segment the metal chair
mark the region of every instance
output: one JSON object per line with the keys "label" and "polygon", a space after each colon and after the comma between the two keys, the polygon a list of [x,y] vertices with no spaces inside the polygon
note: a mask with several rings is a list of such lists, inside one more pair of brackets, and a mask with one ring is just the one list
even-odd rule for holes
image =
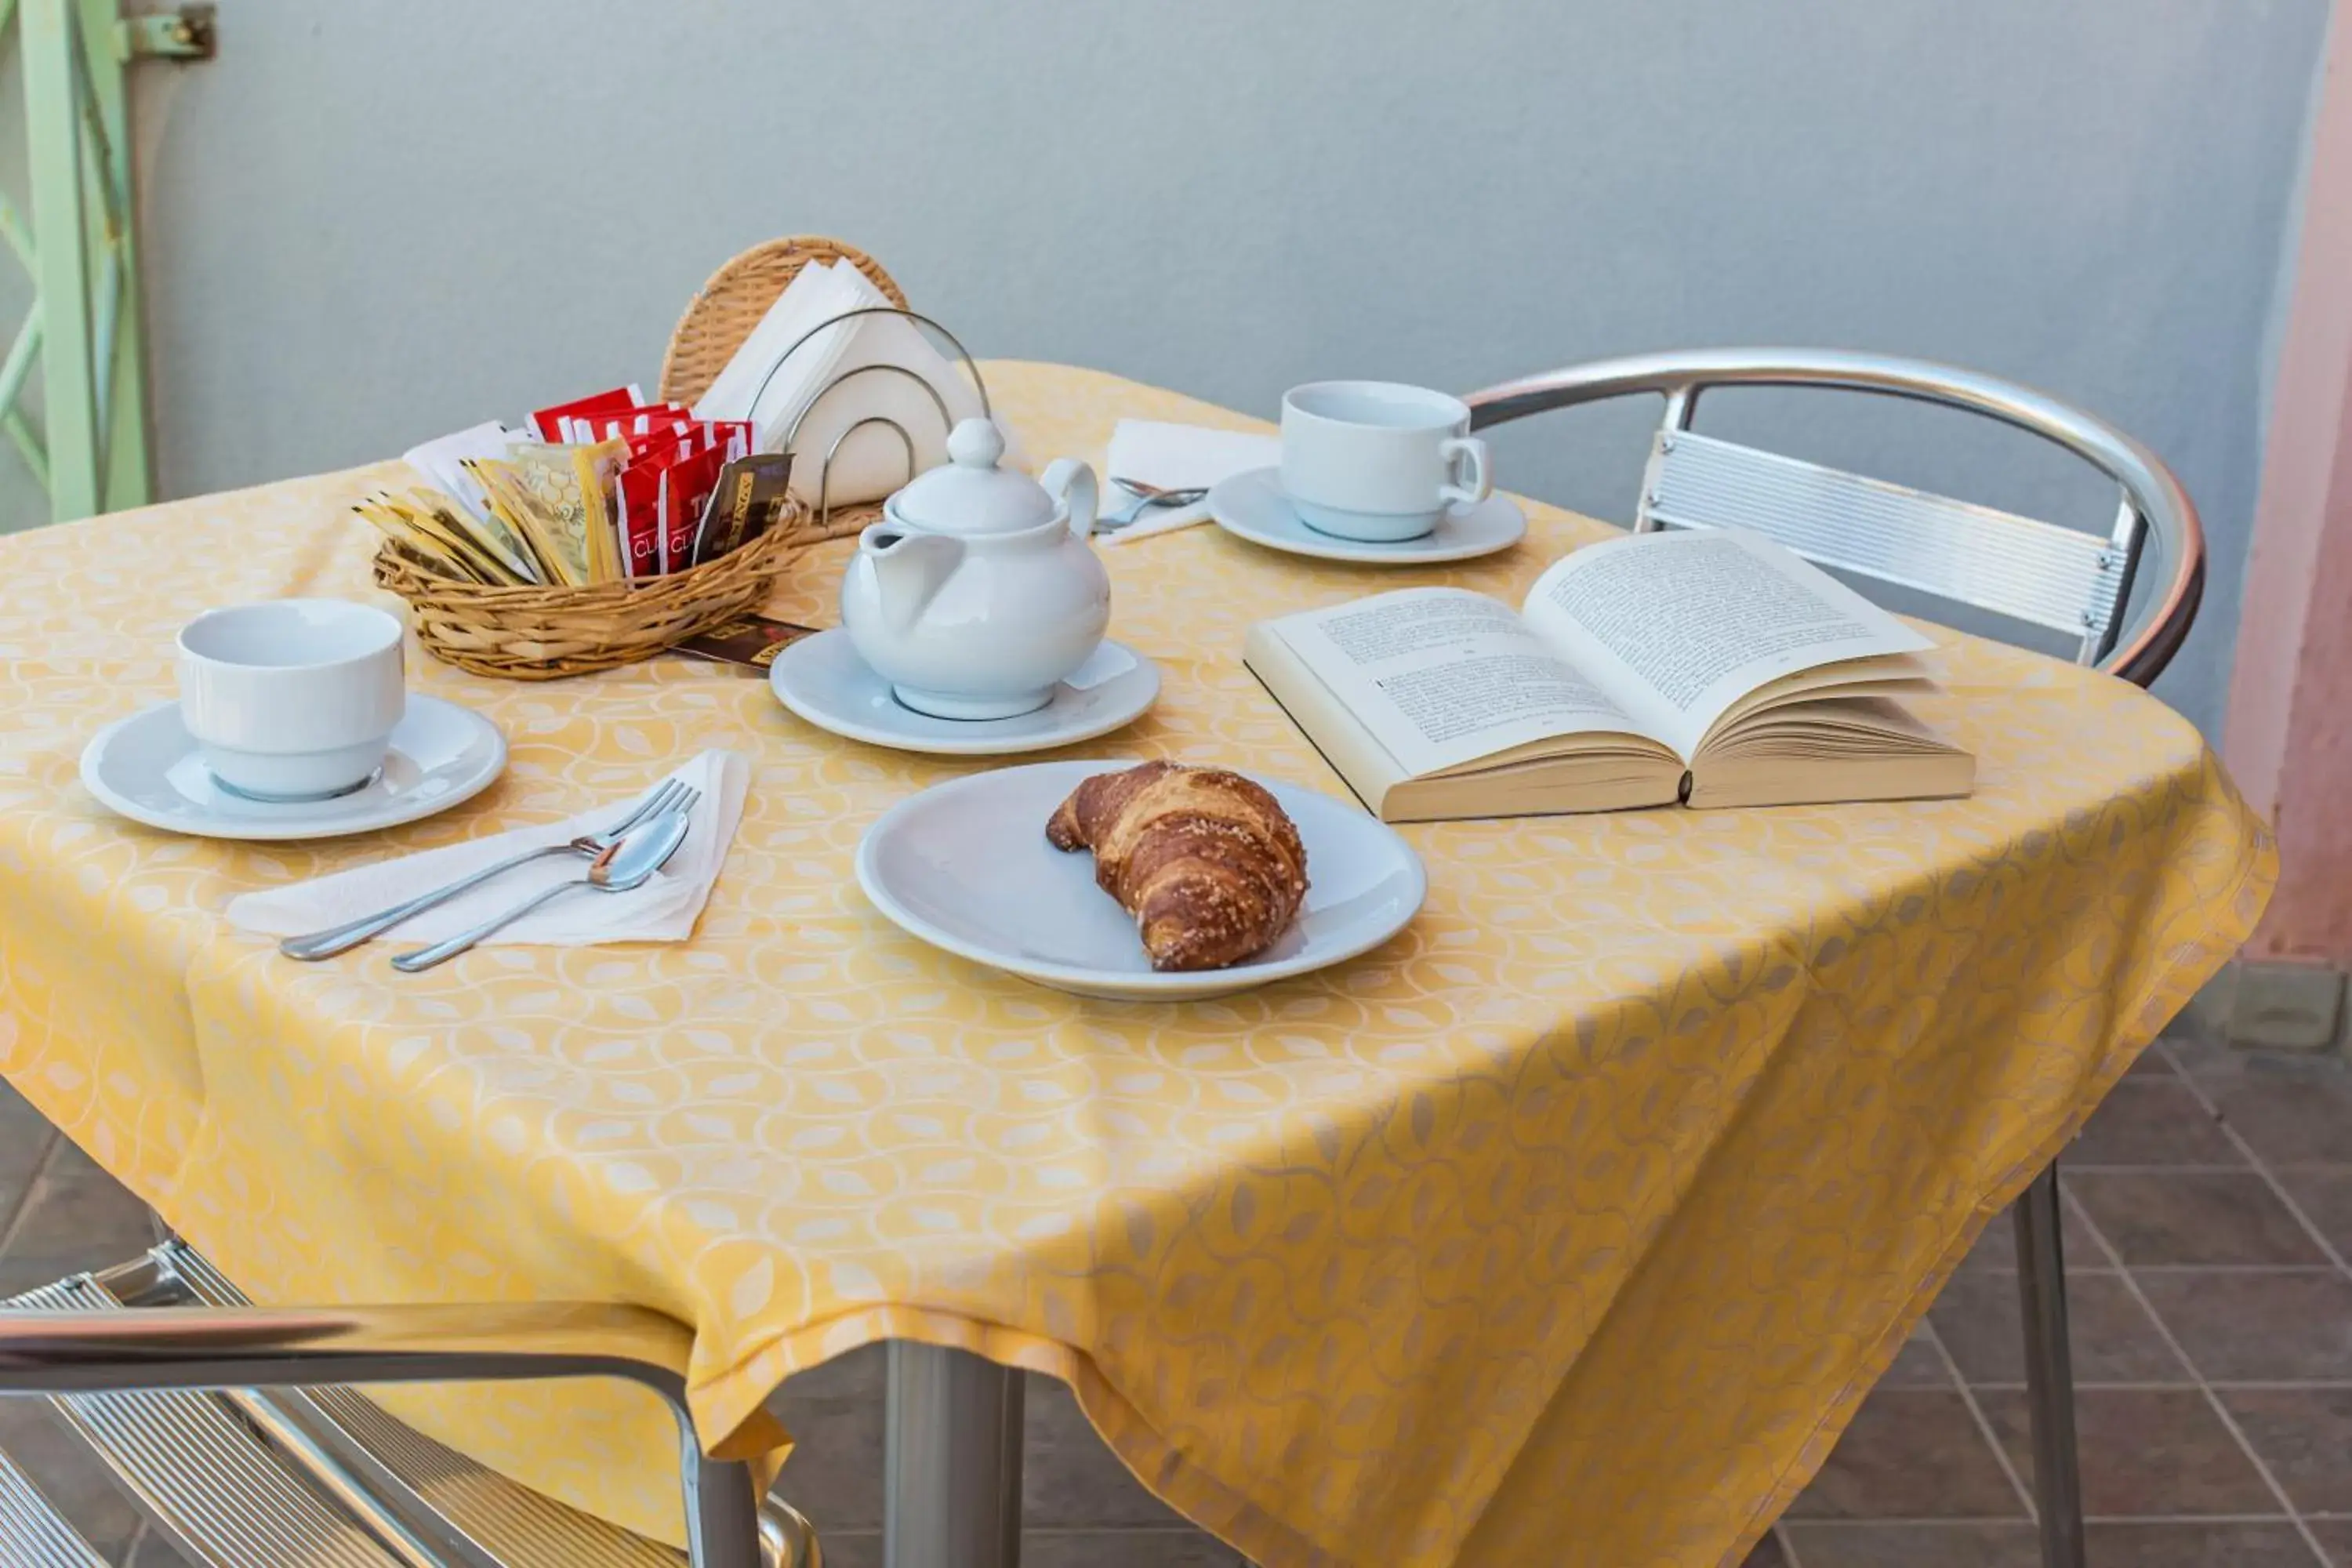
{"label": "metal chair", "polygon": [[[373,1308],[256,1309],[190,1247],[168,1240],[131,1263],[0,1300],[0,1395],[47,1395],[183,1557],[219,1568],[822,1568],[815,1533],[793,1510],[761,1499],[750,1467],[701,1453],[684,1401],[689,1331],[659,1313],[625,1306],[544,1303]],[[619,1377],[653,1390],[677,1419],[688,1549],[684,1555],[514,1484],[398,1422],[343,1384],[585,1377]],[[107,1568],[104,1561],[0,1454],[0,1563],[34,1568]]]}
{"label": "metal chair", "polygon": [[[1476,430],[1544,412],[1639,393],[1664,396],[1664,416],[1653,440],[1634,529],[1738,525],[1765,533],[1816,563],[2080,637],[2079,660],[2145,687],[2162,671],[2189,632],[2201,596],[2205,567],[2199,514],[2177,479],[2152,452],[2108,424],[2028,387],[1938,363],[1845,352],[1769,348],[1665,353],[1580,364],[1488,388],[1466,397]],[[1725,386],[1822,388],[1879,395],[1964,409],[2048,439],[2104,473],[2120,490],[2114,525],[2105,538],[1695,433],[1690,427],[1702,391]],[[2029,1185],[2014,1211],[2033,1443],[2037,1511],[2044,1568],[2084,1568],[2084,1552],[2056,1162]],[[2151,552],[2166,574],[2135,611],[2132,591]]]}

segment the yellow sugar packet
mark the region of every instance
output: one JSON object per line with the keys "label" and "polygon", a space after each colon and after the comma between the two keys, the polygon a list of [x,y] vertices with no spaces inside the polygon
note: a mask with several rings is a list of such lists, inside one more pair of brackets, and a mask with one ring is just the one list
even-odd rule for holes
{"label": "yellow sugar packet", "polygon": [[618,441],[593,447],[516,446],[505,459],[470,458],[465,466],[483,485],[492,507],[525,537],[560,581],[572,586],[618,581],[623,574],[611,531],[604,479],[599,468],[626,445]]}
{"label": "yellow sugar packet", "polygon": [[452,507],[440,493],[417,489],[394,493],[409,509],[436,520],[444,531],[472,542],[491,556],[516,584],[540,584],[544,580],[543,570],[526,540],[494,510],[478,519],[458,507]]}
{"label": "yellow sugar packet", "polygon": [[438,534],[415,525],[411,519],[373,496],[354,506],[354,510],[411,558],[438,573],[463,581],[484,583],[492,581],[476,561]]}
{"label": "yellow sugar packet", "polygon": [[384,494],[376,498],[413,530],[436,539],[473,565],[483,582],[494,584],[520,585],[529,580],[480,541],[478,536],[437,506],[417,506],[413,496]]}

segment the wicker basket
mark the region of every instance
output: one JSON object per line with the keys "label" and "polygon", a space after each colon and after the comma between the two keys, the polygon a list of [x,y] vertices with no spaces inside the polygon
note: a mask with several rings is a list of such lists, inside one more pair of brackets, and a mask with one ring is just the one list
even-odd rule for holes
{"label": "wicker basket", "polygon": [[813,518],[795,501],[787,516],[765,536],[721,558],[675,575],[583,587],[490,586],[445,577],[387,541],[373,563],[374,581],[408,603],[419,641],[437,658],[476,674],[526,680],[551,679],[611,668],[651,657],[696,634],[760,606],[776,576],[815,542]]}
{"label": "wicker basket", "polygon": [[[484,585],[446,577],[389,542],[380,548],[373,567],[376,583],[409,603],[419,640],[438,658],[477,674],[533,681],[605,670],[649,658],[688,637],[759,606],[776,576],[815,542],[856,532],[878,515],[878,507],[837,508],[821,532],[812,512],[796,501],[782,524],[752,545],[675,576],[579,588]],[[843,242],[820,237],[791,237],[754,246],[720,267],[695,295],[672,334],[658,384],[663,398],[689,404],[704,392],[803,266],[847,258],[902,310],[907,302],[898,286],[871,257]]]}

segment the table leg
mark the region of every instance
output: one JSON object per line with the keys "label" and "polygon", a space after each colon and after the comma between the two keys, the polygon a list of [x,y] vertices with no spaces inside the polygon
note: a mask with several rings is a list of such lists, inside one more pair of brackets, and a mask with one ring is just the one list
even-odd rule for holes
{"label": "table leg", "polygon": [[966,1352],[894,1341],[889,1346],[886,1426],[884,1531],[886,1568],[1018,1568],[1021,1528],[1024,1374]]}
{"label": "table leg", "polygon": [[2074,1401],[2063,1252],[2060,1190],[2055,1162],[2037,1176],[2015,1205],[2015,1238],[2023,1321],[2034,1466],[2035,1501],[2044,1568],[2084,1568],[2085,1544],[2074,1419]]}

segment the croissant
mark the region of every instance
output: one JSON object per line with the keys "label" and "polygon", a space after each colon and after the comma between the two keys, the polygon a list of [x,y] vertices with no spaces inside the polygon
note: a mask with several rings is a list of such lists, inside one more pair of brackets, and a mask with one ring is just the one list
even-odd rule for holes
{"label": "croissant", "polygon": [[1156,971],[1189,971],[1225,967],[1265,950],[1289,928],[1307,888],[1306,854],[1296,826],[1265,789],[1235,773],[1152,761],[1125,771],[1087,778],[1057,808],[1045,828],[1049,842],[1065,852],[1089,847],[1095,855],[1097,882],[1135,917],[1145,951]]}

